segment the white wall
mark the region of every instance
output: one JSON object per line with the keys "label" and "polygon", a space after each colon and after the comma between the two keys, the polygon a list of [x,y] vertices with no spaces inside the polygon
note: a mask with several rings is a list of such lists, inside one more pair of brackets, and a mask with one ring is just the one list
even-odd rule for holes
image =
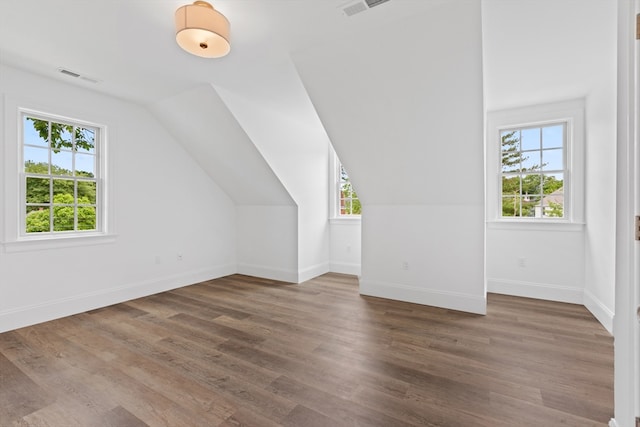
{"label": "white wall", "polygon": [[585,294],[584,304],[611,333],[613,329],[613,316],[615,309],[615,256],[616,180],[616,112],[616,84],[617,80],[616,55],[616,4],[601,4],[596,11],[598,17],[593,24],[599,23],[601,29],[596,36],[589,40],[590,48],[597,52],[600,77],[593,85],[586,101],[586,129],[587,133],[586,174]]}
{"label": "white wall", "polygon": [[[155,103],[150,109],[169,131],[213,179],[222,187],[237,206],[237,260],[239,273],[298,283],[298,262],[299,210],[273,165],[269,164],[247,132],[252,127],[239,123],[229,106],[212,85],[203,85]],[[261,124],[266,111],[251,119]],[[269,122],[265,130],[270,137],[268,125],[272,128],[277,124]]]}
{"label": "white wall", "polygon": [[[486,108],[490,111],[582,98],[586,99],[585,120],[586,128],[585,157],[585,226],[581,232],[538,230],[513,231],[490,227],[487,231],[487,274],[489,291],[584,304],[608,330],[612,329],[614,286],[615,152],[615,33],[616,6],[614,2],[595,0],[577,1],[573,0],[555,1],[521,0],[517,2],[506,2],[499,0],[482,0],[484,67]],[[525,267],[519,267],[519,258],[526,258]]]}
{"label": "white wall", "polygon": [[355,275],[359,276],[361,273],[361,233],[361,220],[333,220],[330,224],[330,271],[338,273]]}
{"label": "white wall", "polygon": [[[77,87],[33,75],[0,65],[0,89],[5,101],[2,107],[3,131],[0,136],[4,154],[0,165],[3,182],[0,211],[4,225],[0,255],[0,331],[4,331],[236,272],[236,237],[235,208],[233,202],[208,176],[148,112],[138,106]],[[30,250],[17,244],[6,245],[15,236],[7,231],[13,228],[7,221],[16,208],[15,191],[17,133],[16,106],[36,108],[48,112],[104,124],[108,127],[110,187],[110,206],[114,216],[114,238],[106,243],[77,247],[64,245],[53,249]],[[177,261],[177,253],[183,254],[183,261]]]}
{"label": "white wall", "polygon": [[[349,172],[363,205],[361,293],[484,313],[483,174],[483,142],[481,25],[479,4],[450,2],[396,22],[386,22],[382,26],[350,38],[329,41],[323,46],[295,53],[293,59],[336,151]],[[405,259],[409,264],[409,271],[401,268]]]}
{"label": "white wall", "polygon": [[406,301],[483,314],[486,309],[483,275],[483,207],[471,205],[434,205],[409,206],[367,205],[363,207],[362,230],[362,277],[360,281],[362,294]]}
{"label": "white wall", "polygon": [[[616,153],[615,142],[616,138],[615,77],[608,82],[612,87],[611,92],[601,97],[588,98],[586,113],[587,117],[586,190],[585,277],[584,304],[611,333],[613,329],[613,319],[615,303],[615,206],[616,201],[615,188]],[[611,58],[613,64],[616,60]]]}
{"label": "white wall", "polygon": [[237,223],[238,273],[294,283],[298,283],[298,213],[296,207],[288,206],[262,206],[240,205],[236,207]]}
{"label": "white wall", "polygon": [[[297,273],[294,279],[288,281],[299,283],[329,271],[328,182],[328,151],[329,142],[325,131],[316,115],[311,113],[312,120],[300,121],[280,110],[279,104],[267,104],[261,99],[248,99],[228,90],[217,88],[218,92],[226,104],[297,205],[297,218],[293,218],[297,226],[297,241],[294,247],[297,248]],[[301,84],[293,66],[288,66],[289,78],[298,83],[298,89],[302,94],[299,100],[301,109],[309,108],[313,113],[311,104]],[[277,244],[282,247],[282,241],[278,239]]]}
{"label": "white wall", "polygon": [[205,84],[157,102],[150,106],[151,111],[162,125],[166,128],[211,178],[215,180],[236,204],[249,205],[295,205],[289,194],[242,127],[235,118],[213,86]]}
{"label": "white wall", "polygon": [[585,239],[583,229],[555,231],[526,229],[520,230],[514,229],[488,228],[487,233],[487,288],[489,292],[581,304],[583,300],[585,274],[584,265],[584,254]]}

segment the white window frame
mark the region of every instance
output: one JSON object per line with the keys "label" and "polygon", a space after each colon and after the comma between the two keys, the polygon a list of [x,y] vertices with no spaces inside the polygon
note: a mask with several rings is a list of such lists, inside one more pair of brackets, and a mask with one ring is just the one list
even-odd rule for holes
{"label": "white window frame", "polygon": [[[0,149],[4,155],[0,163],[0,175],[4,177],[5,185],[0,187],[0,196],[4,202],[3,212],[4,220],[0,225],[0,242],[6,252],[20,252],[109,243],[116,241],[113,224],[113,204],[109,203],[110,199],[108,156],[108,125],[100,123],[90,112],[78,108],[53,107],[26,99],[17,99],[3,94],[5,131]],[[25,226],[25,180],[23,156],[23,114],[60,123],[70,123],[98,129],[101,137],[96,147],[97,214],[96,230],[40,233],[26,233]]]}
{"label": "white window frame", "polygon": [[[101,151],[104,126],[84,121],[37,112],[20,108],[19,112],[20,122],[20,163],[21,167],[20,178],[20,199],[22,204],[20,216],[20,239],[43,238],[50,238],[54,236],[78,236],[102,233],[104,228],[103,214],[102,177]],[[78,178],[74,176],[58,176],[51,173],[42,176],[51,179],[68,179],[72,181],[93,181],[96,185],[96,200],[95,204],[96,214],[96,230],[80,230],[58,231],[51,230],[48,232],[26,233],[26,177],[32,175],[24,171],[24,121],[28,117],[59,124],[88,128],[96,130],[94,151],[95,161],[95,175],[93,179]],[[50,200],[50,215],[53,216],[53,200]],[[49,155],[49,162],[51,162],[51,146],[47,148]],[[74,197],[73,208],[78,209],[78,204]],[[77,225],[77,216],[75,220],[74,229]]]}
{"label": "white window frame", "polygon": [[[486,183],[487,193],[486,216],[489,226],[495,228],[531,228],[535,229],[581,228],[584,223],[584,149],[585,144],[584,99],[568,101],[488,112],[487,116],[486,151]],[[566,123],[566,137],[564,151],[565,164],[564,189],[565,202],[563,218],[533,217],[502,217],[502,196],[501,192],[502,172],[502,147],[500,133],[504,130],[544,126],[559,123]]]}
{"label": "white window frame", "polygon": [[347,222],[361,222],[361,215],[340,215],[340,197],[341,191],[340,168],[342,164],[333,148],[330,148],[329,162],[330,171],[329,175],[330,179],[330,204],[329,202],[330,211],[329,218],[332,223]]}

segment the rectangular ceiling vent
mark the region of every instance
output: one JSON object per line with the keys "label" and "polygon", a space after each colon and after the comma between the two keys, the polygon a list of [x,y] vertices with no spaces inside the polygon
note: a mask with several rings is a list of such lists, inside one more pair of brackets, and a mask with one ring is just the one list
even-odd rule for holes
{"label": "rectangular ceiling vent", "polygon": [[76,73],[73,72],[65,69],[60,68],[59,71],[61,73],[75,78],[80,77],[80,74]]}
{"label": "rectangular ceiling vent", "polygon": [[390,0],[365,0],[369,8],[372,8],[388,1]]}
{"label": "rectangular ceiling vent", "polygon": [[354,15],[358,13],[366,11],[368,8],[367,4],[363,1],[359,1],[359,2],[348,5],[344,7],[343,6],[343,11],[346,16],[349,17]]}
{"label": "rectangular ceiling vent", "polygon": [[58,68],[58,71],[62,74],[75,78],[78,78],[82,80],[96,84],[97,83],[99,83],[99,80],[86,76],[80,74],[63,68]]}
{"label": "rectangular ceiling vent", "polygon": [[342,10],[345,15],[349,17],[362,12],[386,2],[390,0],[361,0],[354,3],[350,3],[344,6],[342,6]]}

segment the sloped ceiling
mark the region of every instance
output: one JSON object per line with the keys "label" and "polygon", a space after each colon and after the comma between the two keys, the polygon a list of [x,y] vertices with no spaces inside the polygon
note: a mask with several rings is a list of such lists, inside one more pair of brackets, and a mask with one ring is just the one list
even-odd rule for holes
{"label": "sloped ceiling", "polygon": [[[232,52],[222,59],[209,60],[189,55],[176,45],[174,31],[174,11],[190,0],[120,0],[98,1],[61,0],[2,0],[0,4],[0,62],[144,105],[152,112],[219,185],[239,204],[292,204],[292,199],[267,162],[256,149],[229,109],[213,87],[223,89],[254,104],[264,111],[269,111],[308,128],[314,134],[320,134],[318,117],[291,62],[290,53],[323,44],[328,40],[339,40],[351,34],[393,24],[430,8],[443,0],[393,0],[348,18],[342,8],[353,1],[333,0],[212,0],[213,6],[227,16],[232,26]],[[64,68],[93,80],[97,83],[61,74],[58,68]]]}
{"label": "sloped ceiling", "polygon": [[174,33],[174,11],[190,0],[120,0],[97,1],[61,0],[2,0],[0,4],[0,61],[39,73],[64,79],[57,71],[60,66],[101,81],[94,85],[77,81],[97,90],[145,104],[152,103],[204,83],[211,83],[275,106],[296,115],[296,87],[278,71],[288,62],[288,53],[330,39],[336,39],[352,32],[390,22],[427,8],[436,0],[394,0],[349,18],[344,15],[341,6],[350,2],[342,0],[214,0],[213,6],[227,16],[232,26],[232,51],[227,57],[217,60],[207,60],[187,54],[176,45]]}
{"label": "sloped ceiling", "polygon": [[360,197],[365,204],[395,205],[428,204],[482,204],[482,140],[482,58],[480,8],[478,3],[448,2],[404,20],[402,28],[386,25],[378,29],[294,55],[294,60],[328,133],[352,179]]}
{"label": "sloped ceiling", "polygon": [[[232,26],[232,51],[227,57],[216,60],[205,60],[186,53],[177,46],[174,39],[173,16],[176,9],[189,0],[112,0],[106,1],[54,0],[1,0],[0,5],[0,62],[130,100],[148,106],[167,105],[195,88],[207,85],[226,89],[267,109],[283,114],[300,123],[317,123],[316,113],[310,106],[309,97],[299,79],[290,73],[291,55],[300,56],[360,35],[384,31],[418,38],[396,46],[386,44],[392,52],[379,51],[379,65],[389,69],[388,54],[420,55],[420,36],[440,39],[445,53],[450,40],[434,33],[432,26],[423,25],[423,32],[403,32],[406,20],[419,21],[440,5],[452,0],[392,0],[347,18],[342,9],[358,0],[215,0],[213,5],[228,17]],[[597,88],[603,67],[615,67],[611,54],[601,55],[607,48],[598,33],[607,0],[482,0],[484,86],[485,106],[490,109],[541,102],[542,98],[566,99],[609,88]],[[407,92],[402,105],[395,106],[397,113],[415,114],[417,102],[411,102],[410,86],[403,72],[380,79],[398,80]],[[357,83],[356,71],[349,68],[347,63],[335,62],[323,64],[339,85],[341,74],[348,81]],[[100,81],[93,83],[61,75],[57,70],[60,66]],[[181,139],[188,151],[198,152],[199,143]],[[379,100],[375,86],[368,91],[373,109]],[[402,156],[411,166],[418,159],[411,151]],[[456,1],[463,15],[465,6],[474,6],[478,2]],[[459,20],[452,16],[446,24],[455,29]],[[366,72],[376,74],[378,66],[374,61]],[[218,104],[219,97],[214,93],[208,103]],[[393,150],[393,138],[388,138],[388,150]],[[385,91],[394,91],[393,85],[387,82]],[[352,170],[353,179],[357,182],[358,170]],[[384,156],[385,150],[376,148],[378,156]],[[356,144],[346,139],[339,144]],[[406,172],[419,166],[403,168]],[[184,114],[188,122],[192,114]],[[432,73],[428,78],[440,78]],[[367,175],[361,179],[376,179]]]}
{"label": "sloped ceiling", "polygon": [[[289,54],[376,28],[401,28],[404,19],[425,14],[444,0],[391,0],[365,12],[346,17],[342,8],[358,0],[215,0],[212,4],[228,17],[232,25],[232,53],[221,60],[204,60],[183,52],[174,41],[173,13],[189,0],[120,0],[98,1],[63,0],[1,0],[0,5],[0,62],[68,81],[144,104],[153,103],[205,83],[211,83],[294,116],[308,113],[307,109],[299,110],[300,85],[281,72],[283,65],[288,66]],[[595,46],[597,52],[603,40],[594,29],[601,28],[602,10],[610,2],[603,0],[483,0],[483,36],[485,59],[485,95],[490,109],[538,98],[548,90],[558,97],[570,97],[594,80],[594,67],[601,58],[595,53],[590,58],[581,54]],[[72,79],[57,72],[59,66],[99,80],[97,84]],[[513,78],[510,69],[528,75],[526,86]],[[562,59],[568,56],[582,58],[569,66]],[[562,67],[556,67],[556,59],[561,59]],[[351,70],[341,69],[347,76]]]}
{"label": "sloped ceiling", "polygon": [[582,97],[594,96],[593,103],[609,105],[608,98],[614,95],[615,87],[611,87],[616,71],[616,9],[615,2],[598,0],[520,0],[514,1],[482,0],[484,69],[485,73],[485,103],[488,111]]}
{"label": "sloped ceiling", "polygon": [[293,201],[272,170],[265,162],[262,156],[212,86],[205,84],[155,103],[150,106],[150,110],[176,139],[181,142],[188,152],[237,205],[294,205]]}

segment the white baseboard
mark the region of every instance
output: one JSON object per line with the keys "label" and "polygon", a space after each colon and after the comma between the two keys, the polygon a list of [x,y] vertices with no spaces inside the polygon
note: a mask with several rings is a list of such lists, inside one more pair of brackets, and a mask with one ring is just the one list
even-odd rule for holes
{"label": "white baseboard", "polygon": [[300,270],[298,274],[298,283],[301,283],[319,276],[326,273],[330,271],[330,265],[328,261],[323,263],[319,264]]}
{"label": "white baseboard", "polygon": [[584,305],[602,325],[609,333],[613,334],[613,321],[614,313],[600,301],[590,292],[582,288],[520,281],[511,281],[496,279],[488,279],[487,284],[487,292],[531,298]]}
{"label": "white baseboard", "polygon": [[269,267],[256,265],[244,264],[237,264],[237,273],[255,277],[292,283],[298,283],[298,272],[294,270],[277,269]]}
{"label": "white baseboard", "polygon": [[0,332],[4,332],[92,310],[150,295],[236,273],[235,265],[225,265],[212,268],[208,268],[129,284],[121,286],[49,301],[42,303],[5,310],[0,313]]}
{"label": "white baseboard", "polygon": [[583,303],[586,308],[590,311],[609,333],[613,335],[613,323],[614,313],[607,307],[589,291],[585,289],[584,292]]}
{"label": "white baseboard", "polygon": [[360,294],[364,295],[408,302],[479,314],[486,315],[486,297],[452,292],[431,290],[408,285],[393,283],[387,283],[372,281],[360,277]]}
{"label": "white baseboard", "polygon": [[494,279],[490,278],[487,281],[487,292],[524,297],[577,304],[583,304],[583,288],[575,287],[530,282]]}
{"label": "white baseboard", "polygon": [[359,276],[361,273],[361,265],[359,264],[344,263],[336,262],[330,262],[330,271],[336,273],[354,275]]}
{"label": "white baseboard", "polygon": [[305,269],[299,271],[280,269],[276,269],[269,267],[246,264],[238,264],[238,273],[246,275],[291,283],[301,283],[326,273],[330,271],[330,264],[327,262],[305,268]]}

